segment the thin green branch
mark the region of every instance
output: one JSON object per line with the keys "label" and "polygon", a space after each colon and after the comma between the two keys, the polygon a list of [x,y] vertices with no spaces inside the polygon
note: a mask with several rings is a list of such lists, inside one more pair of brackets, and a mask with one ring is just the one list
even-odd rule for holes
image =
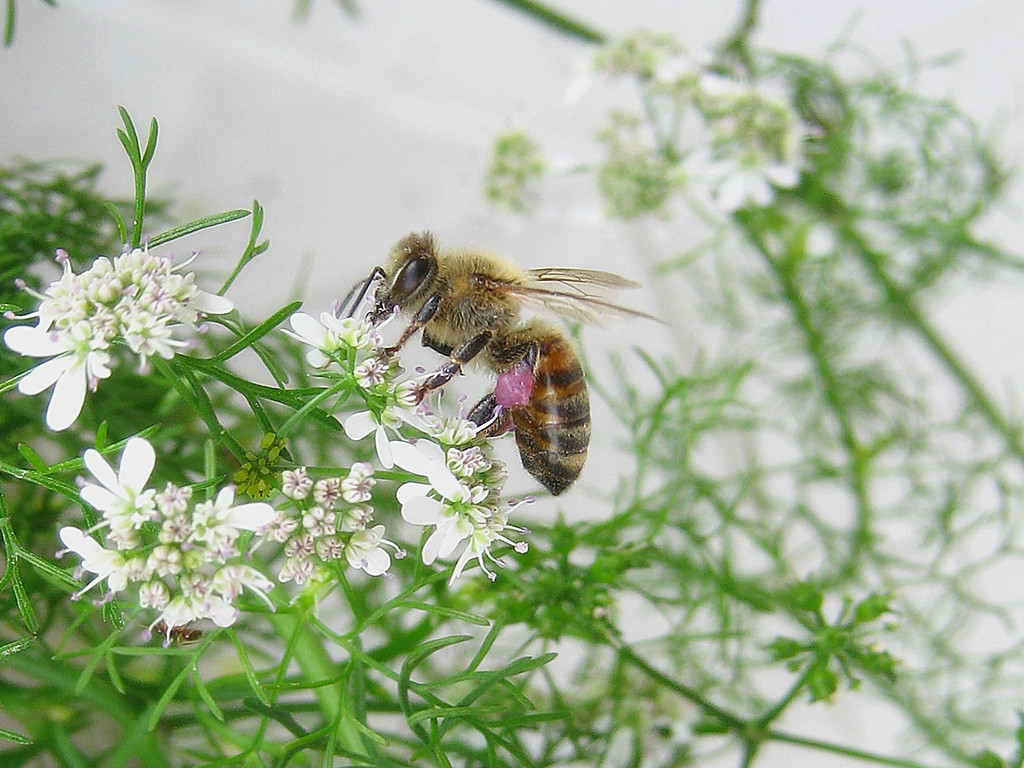
{"label": "thin green branch", "polygon": [[556,10],[547,5],[531,0],[494,0],[530,17],[542,24],[564,35],[592,44],[601,44],[607,41],[607,36],[595,28]]}

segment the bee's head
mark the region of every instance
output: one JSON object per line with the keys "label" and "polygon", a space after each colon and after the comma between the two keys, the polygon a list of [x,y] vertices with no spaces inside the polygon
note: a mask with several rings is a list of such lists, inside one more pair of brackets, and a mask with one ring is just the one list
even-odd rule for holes
{"label": "bee's head", "polygon": [[372,322],[378,322],[393,312],[396,307],[402,310],[416,310],[427,297],[438,271],[438,265],[433,238],[429,232],[410,234],[397,243],[392,249],[383,270],[383,277],[375,292],[375,306],[371,316]]}

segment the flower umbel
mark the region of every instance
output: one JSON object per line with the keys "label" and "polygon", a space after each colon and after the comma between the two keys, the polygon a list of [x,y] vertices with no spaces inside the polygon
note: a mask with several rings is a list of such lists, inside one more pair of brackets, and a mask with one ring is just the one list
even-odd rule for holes
{"label": "flower umbel", "polygon": [[507,543],[520,553],[527,551],[526,542],[516,542],[506,537],[505,530],[526,533],[526,529],[508,525],[508,513],[518,505],[505,506],[500,494],[505,478],[503,466],[488,456],[488,443],[476,437],[476,426],[459,418],[438,421],[433,430],[439,442],[420,440],[414,445],[407,443],[391,443],[396,465],[428,479],[427,483],[408,482],[398,489],[402,518],[415,525],[435,527],[422,548],[421,556],[425,565],[449,557],[462,547],[450,580],[458,579],[470,559],[475,558],[483,571],[493,581],[497,576],[487,565],[485,558],[498,565],[504,564],[489,551],[495,542]]}
{"label": "flower umbel", "polygon": [[65,252],[57,253],[63,264],[63,274],[42,293],[31,292],[39,301],[39,308],[25,318],[39,318],[36,326],[15,326],[4,333],[4,342],[12,350],[28,357],[48,358],[21,379],[18,390],[25,394],[37,394],[53,386],[45,421],[52,430],[60,431],[71,426],[81,413],[87,390],[95,390],[100,380],[110,377],[113,350],[118,346],[125,347],[138,358],[140,367],[144,369],[153,355],[168,359],[190,342],[172,337],[176,326],[194,328],[200,314],[225,314],[234,308],[228,299],[201,291],[194,284],[194,273],[182,275],[175,272],[170,258],[153,256],[146,248],[129,250],[112,260],[101,256],[83,274],[75,275]]}
{"label": "flower umbel", "polygon": [[266,534],[267,539],[282,544],[285,558],[277,576],[280,582],[293,581],[300,586],[310,581],[326,580],[328,566],[334,561],[344,562],[373,576],[383,575],[391,566],[391,557],[383,547],[390,547],[396,551],[395,557],[404,557],[404,552],[394,543],[384,538],[385,528],[382,524],[368,528],[373,516],[373,509],[364,503],[370,501],[370,492],[375,483],[372,466],[357,462],[346,477],[326,477],[313,482],[304,467],[284,472],[284,484],[292,491],[285,494],[291,502],[291,508],[277,510]]}
{"label": "flower umbel", "polygon": [[[71,526],[60,529],[60,537],[67,549],[81,556],[83,569],[97,575],[77,595],[82,594],[105,580],[109,594],[124,592],[134,585],[140,607],[162,611],[154,622],[162,620],[169,629],[201,619],[210,619],[220,626],[228,626],[238,618],[236,601],[246,587],[265,599],[272,582],[245,561],[247,552],[240,544],[245,532],[261,531],[272,523],[276,513],[270,505],[260,502],[235,505],[233,486],[222,488],[213,500],[193,503],[191,489],[168,483],[160,493],[146,486],[155,467],[156,454],[149,441],[135,436],[125,444],[117,474],[97,450],[86,450],[84,463],[99,483],[83,483],[81,499],[101,512],[103,520],[87,532]],[[99,530],[115,548],[109,549],[89,536]]]}

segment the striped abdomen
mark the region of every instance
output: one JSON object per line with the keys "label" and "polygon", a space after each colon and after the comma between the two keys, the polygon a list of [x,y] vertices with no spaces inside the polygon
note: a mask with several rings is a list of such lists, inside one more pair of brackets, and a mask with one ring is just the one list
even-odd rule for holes
{"label": "striped abdomen", "polygon": [[533,386],[527,404],[510,410],[523,466],[554,495],[561,494],[579,475],[585,462],[590,436],[590,415],[588,391],[582,367],[569,341],[557,333],[549,333],[539,339]]}

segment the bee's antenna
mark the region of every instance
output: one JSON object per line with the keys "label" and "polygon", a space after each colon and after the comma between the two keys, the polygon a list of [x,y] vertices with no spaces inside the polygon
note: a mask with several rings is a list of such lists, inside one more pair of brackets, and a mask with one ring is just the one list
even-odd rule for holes
{"label": "bee's antenna", "polygon": [[[364,299],[373,281],[380,277],[384,276],[384,271],[380,266],[376,266],[371,272],[369,276],[357,283],[352,287],[339,306],[337,313],[337,317],[352,317]],[[346,307],[350,307],[343,316],[342,313]]]}

